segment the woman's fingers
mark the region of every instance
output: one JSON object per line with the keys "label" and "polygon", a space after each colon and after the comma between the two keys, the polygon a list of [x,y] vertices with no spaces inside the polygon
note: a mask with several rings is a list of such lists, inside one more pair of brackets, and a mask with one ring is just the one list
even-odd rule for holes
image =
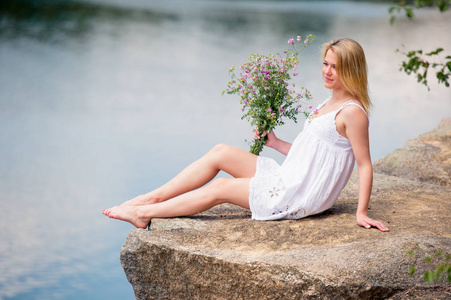
{"label": "woman's fingers", "polygon": [[261,137],[265,137],[267,135],[267,131],[263,131],[262,135],[260,136],[259,132],[258,127],[252,131],[256,132],[255,133],[254,138],[254,140],[257,140],[261,138]]}
{"label": "woman's fingers", "polygon": [[379,229],[381,231],[386,232],[390,231],[388,229],[382,222],[374,220],[368,217],[363,220],[358,220],[358,224],[363,227],[369,229],[372,227],[375,227]]}

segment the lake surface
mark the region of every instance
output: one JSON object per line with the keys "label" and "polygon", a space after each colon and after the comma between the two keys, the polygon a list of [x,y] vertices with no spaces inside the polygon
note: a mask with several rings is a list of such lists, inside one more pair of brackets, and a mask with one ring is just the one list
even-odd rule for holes
{"label": "lake surface", "polygon": [[[351,37],[360,42],[366,51],[372,100],[375,104],[370,127],[371,150],[374,161],[402,146],[404,142],[436,127],[441,118],[451,116],[450,90],[430,79],[431,91],[399,71],[402,56],[394,52],[396,48],[435,50],[439,45],[451,52],[450,13],[442,14],[429,9],[419,13],[413,22],[400,16],[394,26],[389,25],[388,5],[362,2],[240,1],[116,1],[112,0],[46,4],[36,1],[7,1],[0,3],[0,212],[0,299],[133,299],[133,294],[119,261],[120,248],[132,226],[127,223],[108,219],[101,214],[102,210],[159,186],[220,141],[248,150],[246,139],[252,139],[252,128],[242,120],[238,96],[220,95],[227,85],[229,67],[245,62],[250,53],[276,53],[288,49],[287,39],[312,33],[317,37],[313,45],[302,53],[297,80],[312,91],[315,106],[330,94],[322,86],[319,50],[322,43],[338,37]],[[302,128],[303,120],[299,124],[289,123],[276,131],[281,138],[291,141]],[[283,157],[269,149],[261,153],[282,162]]]}

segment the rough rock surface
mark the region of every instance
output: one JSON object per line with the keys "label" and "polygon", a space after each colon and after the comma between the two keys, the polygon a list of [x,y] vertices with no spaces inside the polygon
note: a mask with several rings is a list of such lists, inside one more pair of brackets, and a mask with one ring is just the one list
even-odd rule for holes
{"label": "rough rock surface", "polygon": [[440,123],[436,129],[428,133],[422,135],[416,139],[407,141],[403,148],[396,150],[374,164],[375,171],[385,174],[434,183],[444,186],[451,186],[451,118],[444,118]]}
{"label": "rough rock surface", "polygon": [[[130,232],[121,250],[121,261],[128,280],[132,285],[137,299],[394,299],[450,299],[451,289],[444,281],[428,284],[422,279],[422,273],[426,270],[435,268],[442,261],[435,259],[431,264],[424,261],[426,255],[434,255],[439,251],[451,255],[451,189],[449,185],[449,142],[450,130],[442,130],[440,126],[438,131],[421,136],[415,145],[430,144],[431,139],[448,141],[448,145],[438,147],[448,152],[448,159],[441,159],[440,150],[434,154],[442,170],[448,170],[448,177],[440,174],[440,180],[426,180],[422,177],[409,177],[407,164],[402,165],[403,174],[397,176],[375,173],[370,215],[385,222],[391,230],[385,234],[375,229],[365,229],[356,225],[355,218],[358,179],[355,173],[336,204],[329,210],[322,214],[298,220],[290,220],[263,222],[250,220],[250,211],[230,205],[221,205],[201,214],[190,217],[167,219],[153,219],[151,231],[137,229]],[[409,265],[416,265],[418,270],[413,276],[409,276]],[[376,163],[381,170],[389,170],[388,164],[381,161]],[[411,173],[416,172],[415,166],[410,163]],[[405,254],[411,250],[415,253],[412,257]]]}

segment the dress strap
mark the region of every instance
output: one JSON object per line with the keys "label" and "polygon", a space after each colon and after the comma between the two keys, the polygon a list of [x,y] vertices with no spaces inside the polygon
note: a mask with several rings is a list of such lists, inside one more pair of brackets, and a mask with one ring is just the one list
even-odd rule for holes
{"label": "dress strap", "polygon": [[337,114],[336,112],[335,117],[341,110],[350,105],[354,105],[358,107],[364,112],[367,117],[369,123],[369,118],[367,113],[361,105],[357,103],[356,103],[352,101],[357,101],[355,100],[349,100],[342,104],[342,106],[337,110]]}
{"label": "dress strap", "polygon": [[357,103],[353,102],[354,101],[356,100],[349,100],[342,104],[342,105],[337,112],[337,113],[346,107],[350,105],[354,105],[358,107],[364,112],[367,117],[368,117],[368,115],[362,106]]}

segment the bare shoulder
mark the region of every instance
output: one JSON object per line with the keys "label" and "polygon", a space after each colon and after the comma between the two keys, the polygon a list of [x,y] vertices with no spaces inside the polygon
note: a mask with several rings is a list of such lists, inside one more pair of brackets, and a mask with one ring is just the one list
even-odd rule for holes
{"label": "bare shoulder", "polygon": [[347,125],[363,125],[368,126],[368,117],[359,101],[354,101],[350,103],[354,103],[358,105],[356,105],[350,104],[343,108],[337,116],[337,120],[340,116],[341,117],[341,121],[345,123]]}

